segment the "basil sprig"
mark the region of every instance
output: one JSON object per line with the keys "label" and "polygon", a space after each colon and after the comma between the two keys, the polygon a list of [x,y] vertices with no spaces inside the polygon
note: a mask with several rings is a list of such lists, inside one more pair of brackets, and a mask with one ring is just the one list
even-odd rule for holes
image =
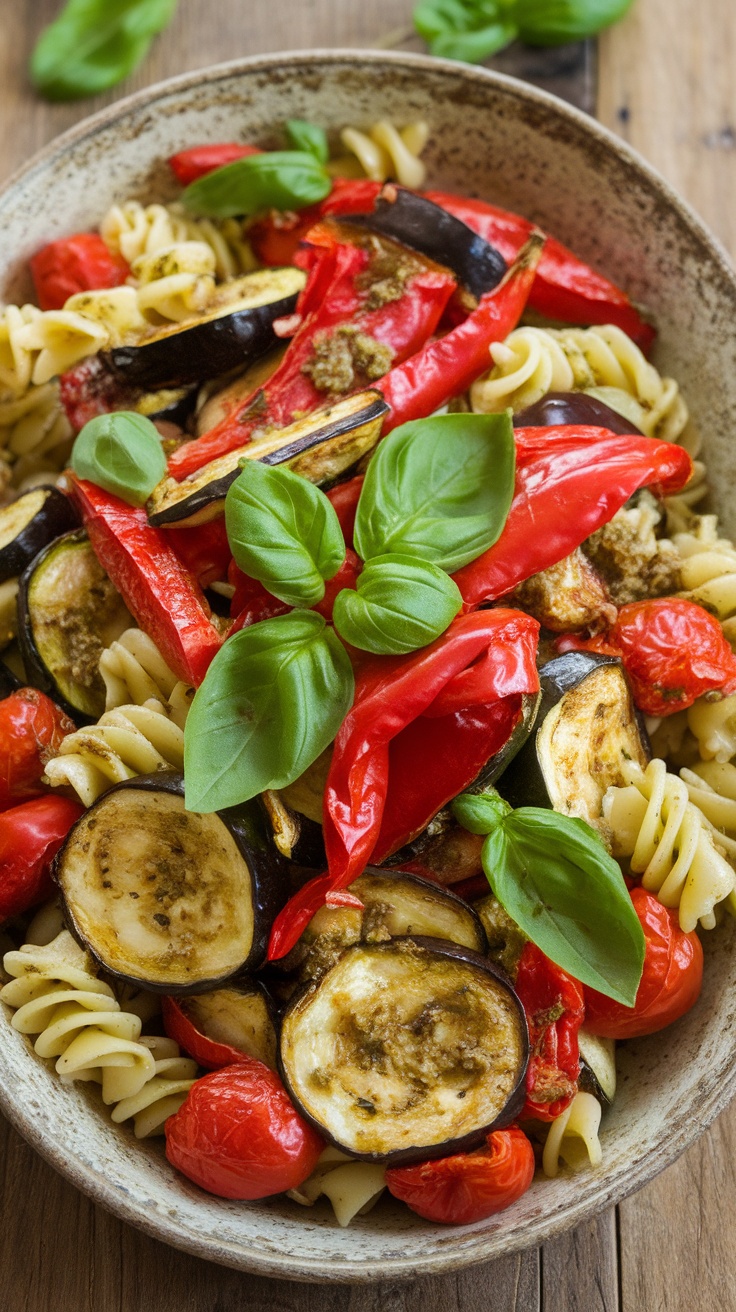
{"label": "basil sprig", "polygon": [[482,850],[483,867],[495,896],[524,933],[556,964],[587,985],[625,1005],[634,1006],[643,966],[646,940],[617,862],[609,855],[595,831],[582,820],[541,808],[525,807],[514,810],[493,790],[486,794],[462,794],[452,805],[457,820],[472,833],[487,835]]}
{"label": "basil sprig", "polygon": [[228,491],[225,503],[225,515],[228,540],[236,563],[243,572],[262,583],[272,595],[293,606],[313,606],[324,597],[325,582],[337,572],[345,558],[345,544],[337,515],[329,499],[315,486],[291,471],[250,460],[245,462],[241,473]]}
{"label": "basil sprig", "polygon": [[487,59],[517,38],[532,46],[553,46],[586,39],[622,18],[633,0],[423,0],[414,10],[413,18],[416,31],[425,39],[433,55],[474,63]]}
{"label": "basil sprig", "polygon": [[190,184],[182,193],[181,200],[188,210],[202,216],[224,218],[240,215],[250,215],[266,209],[297,210],[321,201],[331,190],[332,180],[322,164],[309,149],[261,153],[241,158],[212,171]]}
{"label": "basil sprig", "polygon": [[326,164],[329,157],[329,148],[326,134],[321,127],[301,119],[292,119],[287,121],[285,128],[286,135],[290,146],[296,151],[305,151],[313,155],[320,164]]}
{"label": "basil sprig", "polygon": [[333,622],[341,636],[351,645],[376,654],[405,654],[430,643],[446,629],[462,606],[462,597],[455,582],[438,567],[410,556],[395,554],[387,554],[370,560],[358,578],[356,589],[344,589],[338,593],[333,609]]}
{"label": "basil sprig", "polygon": [[145,56],[154,37],[168,25],[174,15],[177,0],[68,0],[62,12],[40,35],[29,63],[31,79],[36,87],[47,99],[58,101],[87,97],[109,89],[129,75]]}
{"label": "basil sprig", "polygon": [[515,470],[515,446],[511,417],[506,414],[453,414],[405,423],[383,440],[370,462],[358,506],[354,534],[356,551],[364,560],[387,553],[408,553],[452,572],[476,558],[497,540],[505,523],[513,495]]}
{"label": "basil sprig", "polygon": [[303,610],[257,623],[233,635],[218,652],[194,698],[185,726],[185,781],[187,810],[208,812],[243,802],[270,788],[283,788],[300,776],[334,738],[352,703],[354,690],[353,671],[345,649],[323,619],[315,612]]}
{"label": "basil sprig", "polygon": [[147,418],[135,412],[118,411],[97,416],[84,425],[75,441],[70,458],[71,467],[78,476],[91,482],[118,496],[127,503],[138,506],[142,505],[165,474],[167,466],[160,437],[153,423]]}

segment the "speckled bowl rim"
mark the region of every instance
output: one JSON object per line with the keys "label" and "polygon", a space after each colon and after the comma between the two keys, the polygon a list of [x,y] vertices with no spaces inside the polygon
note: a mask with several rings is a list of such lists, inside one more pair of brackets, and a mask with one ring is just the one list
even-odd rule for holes
{"label": "speckled bowl rim", "polygon": [[[590,1177],[586,1178],[585,1198],[552,1215],[545,1213],[499,1245],[495,1237],[479,1233],[470,1243],[465,1230],[438,1229],[436,1243],[420,1263],[406,1258],[382,1258],[380,1268],[367,1270],[364,1262],[342,1262],[338,1269],[317,1254],[313,1260],[251,1250],[246,1256],[238,1245],[204,1239],[177,1219],[159,1216],[152,1220],[130,1194],[121,1190],[91,1164],[68,1160],[63,1146],[37,1126],[33,1108],[20,1103],[3,1079],[2,1053],[0,1049],[0,1106],[9,1121],[42,1157],[93,1201],[150,1236],[196,1256],[244,1271],[285,1279],[331,1283],[367,1283],[448,1273],[502,1255],[506,1256],[542,1243],[593,1217],[637,1191],[678,1158],[730,1103],[736,1090],[736,1045],[722,1066],[704,1072],[697,1087],[697,1110],[683,1103],[669,1123],[669,1136],[656,1155],[642,1155],[614,1186],[604,1179],[592,1190]],[[192,90],[241,73],[346,64],[393,66],[406,71],[443,72],[465,82],[498,87],[519,100],[534,103],[576,126],[616,155],[675,211],[712,261],[736,298],[736,274],[724,249],[691,206],[633,148],[595,120],[555,96],[509,76],[490,70],[417,54],[339,48],[271,53],[224,62],[156,83],[118,101],[68,129],[15,170],[0,187],[2,195],[83,140],[90,139],[124,115],[173,92]],[[453,1252],[453,1235],[462,1236],[462,1250]]]}

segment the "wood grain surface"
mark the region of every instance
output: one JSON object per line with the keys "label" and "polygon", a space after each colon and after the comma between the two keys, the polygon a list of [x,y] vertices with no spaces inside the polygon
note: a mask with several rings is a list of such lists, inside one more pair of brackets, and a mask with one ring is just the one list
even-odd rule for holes
{"label": "wood grain surface", "polygon": [[[365,1288],[307,1286],[246,1276],[191,1258],[149,1239],[94,1206],[48,1167],[0,1117],[0,1300],[5,1312],[296,1312],[698,1312],[702,1309],[736,1312],[736,1230],[732,1221],[736,1200],[736,1105],[676,1165],[618,1208],[535,1251],[444,1278]],[[533,80],[589,110],[638,148],[694,204],[734,256],[736,252],[736,13],[730,0],[636,0],[630,16],[597,43],[549,52],[510,50],[493,65]],[[71,105],[46,105],[31,93],[24,71],[35,36],[59,8],[59,0],[0,0],[0,178],[66,127],[120,95],[173,74],[241,55],[317,46],[374,46],[410,21],[408,0],[272,0],[266,5],[246,5],[244,0],[181,0],[175,21],[135,76],[109,96]]]}

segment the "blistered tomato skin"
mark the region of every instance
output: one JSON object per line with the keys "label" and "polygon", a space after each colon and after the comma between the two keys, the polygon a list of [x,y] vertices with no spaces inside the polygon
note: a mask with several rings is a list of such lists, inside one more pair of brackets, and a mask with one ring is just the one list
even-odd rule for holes
{"label": "blistered tomato skin", "polygon": [[424,1219],[444,1224],[468,1224],[482,1220],[510,1206],[527,1191],[534,1177],[535,1161],[532,1146],[525,1134],[515,1126],[509,1129],[492,1132],[488,1137],[486,1147],[476,1152],[455,1155],[405,1167],[392,1168],[386,1171],[386,1182],[390,1192]]}
{"label": "blistered tomato skin", "polygon": [[75,800],[53,794],[46,794],[0,812],[0,923],[37,905],[54,894],[55,890],[50,873],[52,860],[65,841],[69,831],[85,809]]}
{"label": "blistered tomato skin", "polygon": [[0,810],[12,806],[26,798],[35,796],[44,791],[40,782],[46,762],[57,753],[65,735],[77,727],[44,693],[32,688],[22,688],[0,701]]}
{"label": "blistered tomato skin", "polygon": [[680,929],[677,911],[665,907],[651,894],[639,886],[631,890],[632,902],[643,928],[646,942],[644,967],[634,1007],[629,1008],[589,988],[584,988],[586,1028],[598,1036],[616,1039],[640,1037],[657,1032],[681,1017],[695,1004],[701,991],[703,968],[703,952],[700,940],[695,932],[685,933]]}
{"label": "blistered tomato skin", "polygon": [[236,1200],[255,1200],[295,1188],[310,1175],[325,1145],[318,1135],[298,1114],[277,1075],[260,1062],[250,1059],[214,1072],[196,1081],[180,1110],[166,1121],[166,1155],[171,1164],[195,1183],[212,1194]]}

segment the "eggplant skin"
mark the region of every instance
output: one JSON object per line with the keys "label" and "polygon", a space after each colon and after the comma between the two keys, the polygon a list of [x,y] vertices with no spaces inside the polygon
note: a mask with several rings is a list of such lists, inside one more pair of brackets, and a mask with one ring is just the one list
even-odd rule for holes
{"label": "eggplant skin", "polygon": [[532,405],[516,413],[513,417],[513,428],[542,426],[589,425],[603,427],[614,433],[622,435],[643,435],[640,430],[627,419],[598,398],[579,392],[550,392]]}
{"label": "eggplant skin", "polygon": [[79,517],[70,498],[54,486],[41,486],[23,494],[0,510],[0,582],[20,574],[39,552],[57,537],[79,526]]}
{"label": "eggplant skin", "polygon": [[[266,818],[257,800],[202,817],[170,805],[171,799],[184,803],[184,776],[173,770],[138,776],[111,787],[77,822],[53,862],[52,877],[60,888],[65,920],[76,939],[110,975],[150,991],[178,996],[207,992],[250,975],[264,963],[271,925],[289,894],[285,863],[270,839]],[[223,854],[223,869],[234,870],[233,856],[241,857],[247,872],[249,905],[244,919],[250,919],[250,942],[238,958],[210,976],[204,970],[213,934],[219,930],[203,922],[210,909],[211,893],[206,888],[198,906],[196,881],[192,892],[192,869],[196,866],[196,880],[202,869],[191,860],[185,865],[182,851],[186,836],[179,823],[180,813],[210,825]],[[113,802],[113,820],[127,792],[140,813],[140,794],[159,794],[166,800],[158,840],[154,832],[148,844],[139,813],[125,848],[114,849],[115,837],[109,847],[112,858],[110,883],[100,877],[108,872],[90,869],[90,893],[84,885],[84,866],[91,867],[93,855],[102,861],[107,849],[99,851],[99,835],[92,835],[95,826],[104,821],[104,808]],[[114,915],[123,915],[122,926],[130,933],[122,896],[131,897],[150,952],[151,974],[147,975],[144,967],[132,970],[114,925]],[[167,950],[163,931],[173,917],[166,914],[174,905],[178,918],[180,941],[200,952],[200,970],[165,963],[175,958],[174,950]],[[121,869],[120,854],[139,847],[142,871],[128,890],[130,861],[126,870]],[[193,894],[195,912],[187,939],[181,930],[181,908]],[[227,914],[219,929],[235,932],[233,914]],[[160,869],[165,887],[166,900],[154,882]],[[155,903],[156,930],[149,924],[149,908]],[[195,857],[202,860],[203,843],[200,835]],[[220,895],[223,885],[213,886],[212,893]],[[93,925],[92,902],[99,917]],[[221,902],[227,902],[227,890],[222,891]],[[198,933],[203,947],[195,949]],[[220,822],[227,834],[217,833]]]}
{"label": "eggplant skin", "polygon": [[298,1110],[328,1141],[358,1160],[400,1165],[441,1157],[482,1146],[491,1130],[511,1123],[523,1109],[529,1049],[528,1031],[523,1008],[506,976],[484,956],[458,945],[434,938],[404,937],[377,944],[358,944],[348,949],[326,975],[293,997],[283,1016],[279,1059],[282,1079]]}

